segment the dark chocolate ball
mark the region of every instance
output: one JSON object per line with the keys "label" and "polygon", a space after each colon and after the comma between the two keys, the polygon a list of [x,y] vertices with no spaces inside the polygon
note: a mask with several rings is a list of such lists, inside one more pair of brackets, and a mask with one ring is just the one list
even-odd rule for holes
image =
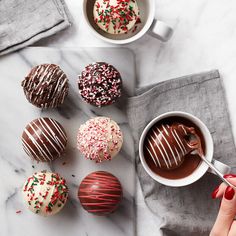
{"label": "dark chocolate ball", "polygon": [[79,92],[82,98],[88,103],[95,106],[99,107],[112,104],[121,96],[122,82],[121,76],[119,72],[111,65],[104,62],[99,62],[91,64],[87,65],[79,77],[78,84]]}
{"label": "dark chocolate ball", "polygon": [[78,196],[81,204],[84,209],[90,213],[103,216],[114,212],[117,208],[123,196],[122,187],[118,179],[113,175],[107,172],[103,171],[98,171],[90,174],[83,179],[79,187]]}
{"label": "dark chocolate ball", "polygon": [[65,98],[68,94],[69,86],[67,77],[63,71],[62,71],[58,65],[52,64],[42,64],[34,67],[22,82],[21,84],[23,88],[26,97],[28,101],[37,107],[42,108],[54,108],[59,106],[63,103]]}
{"label": "dark chocolate ball", "polygon": [[28,155],[34,160],[44,162],[49,162],[61,156],[61,155],[65,150],[67,142],[67,137],[65,132],[63,128],[56,120],[49,118],[39,118],[30,122],[25,128],[22,135],[22,140],[23,148]]}

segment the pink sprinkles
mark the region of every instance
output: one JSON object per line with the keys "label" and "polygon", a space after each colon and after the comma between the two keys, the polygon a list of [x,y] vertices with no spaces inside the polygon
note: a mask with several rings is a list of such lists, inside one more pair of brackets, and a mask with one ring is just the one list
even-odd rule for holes
{"label": "pink sprinkles", "polygon": [[78,144],[78,148],[83,154],[87,159],[93,160],[98,163],[99,163],[105,160],[111,160],[113,156],[115,156],[119,151],[122,145],[123,140],[123,136],[121,131],[116,123],[109,118],[103,117],[96,117],[96,118],[88,120],[85,124],[80,127],[77,138]]}
{"label": "pink sprinkles", "polygon": [[94,63],[86,66],[79,77],[78,84],[79,92],[82,97],[86,102],[99,107],[112,104],[121,96],[122,80],[120,74],[112,65],[103,62]]}

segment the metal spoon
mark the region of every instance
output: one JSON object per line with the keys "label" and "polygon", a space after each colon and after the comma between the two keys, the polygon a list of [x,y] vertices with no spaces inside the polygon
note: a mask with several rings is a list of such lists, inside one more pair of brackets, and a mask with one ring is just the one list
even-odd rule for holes
{"label": "metal spoon", "polygon": [[229,182],[225,177],[224,179],[224,176],[211,162],[206,159],[204,155],[199,153],[200,152],[194,151],[193,154],[198,154],[205,163],[214,171],[223,182],[229,186],[233,187],[234,189],[235,187],[235,186]]}

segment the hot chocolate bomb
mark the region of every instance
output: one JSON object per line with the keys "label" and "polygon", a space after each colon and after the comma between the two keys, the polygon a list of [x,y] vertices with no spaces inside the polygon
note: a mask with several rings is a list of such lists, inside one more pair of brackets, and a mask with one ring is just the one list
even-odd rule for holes
{"label": "hot chocolate bomb", "polygon": [[67,76],[65,74],[58,65],[52,64],[40,64],[42,65],[35,66],[26,77],[22,82],[22,86],[26,97],[28,101],[37,107],[42,108],[54,108],[59,106],[64,103],[65,98],[68,94],[69,87],[68,82]]}
{"label": "hot chocolate bomb", "polygon": [[156,167],[163,169],[169,170],[177,168],[182,164],[184,160],[186,155],[195,150],[201,153],[201,142],[193,127],[188,127],[179,123],[175,123],[171,125],[165,124],[158,126],[153,126],[146,137],[144,149],[146,149],[147,153],[147,158],[150,158],[154,162]]}
{"label": "hot chocolate bomb", "polygon": [[113,104],[121,95],[122,83],[122,79],[120,74],[116,68],[111,65],[104,62],[93,63],[86,66],[79,77],[78,84],[79,92],[83,100],[88,103],[95,106],[100,107]]}
{"label": "hot chocolate bomb", "polygon": [[107,172],[103,171],[98,171],[90,174],[83,179],[79,187],[78,196],[79,199],[83,208],[90,213],[102,216],[107,215],[115,211],[119,205],[122,199],[123,194],[122,187],[119,180],[113,175]]}
{"label": "hot chocolate bomb", "polygon": [[65,205],[68,198],[68,188],[65,179],[58,174],[45,171],[40,171],[42,172],[37,172],[28,178],[23,187],[22,191],[24,200],[29,210],[36,214],[43,216],[50,216],[55,214],[59,212]]}
{"label": "hot chocolate bomb", "polygon": [[125,0],[112,0],[108,1],[100,0],[96,0],[93,11],[94,16],[94,20],[98,27],[104,31],[110,34],[123,34],[135,28],[135,26],[139,19],[139,8],[136,0],[129,1]]}
{"label": "hot chocolate bomb", "polygon": [[28,155],[34,160],[41,162],[48,162],[52,161],[57,158],[60,157],[65,150],[67,142],[67,136],[62,126],[55,120],[51,118],[43,117],[45,118],[39,118],[32,121],[26,126],[23,132],[22,137],[22,142],[23,148]]}

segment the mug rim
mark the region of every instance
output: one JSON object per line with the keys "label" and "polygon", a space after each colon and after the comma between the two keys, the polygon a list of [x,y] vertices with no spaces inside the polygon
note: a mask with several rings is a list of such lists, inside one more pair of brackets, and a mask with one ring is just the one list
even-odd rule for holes
{"label": "mug rim", "polygon": [[83,0],[83,15],[87,25],[92,33],[96,36],[104,41],[108,42],[108,43],[120,45],[124,44],[128,44],[133,42],[141,38],[150,28],[155,18],[155,0],[148,0],[150,4],[148,16],[146,22],[143,27],[138,33],[134,35],[129,38],[125,39],[111,39],[104,36],[100,34],[94,29],[90,23],[87,15],[86,6],[88,0]]}
{"label": "mug rim", "polygon": [[139,142],[139,157],[143,166],[145,170],[151,178],[160,183],[167,186],[174,187],[180,187],[192,184],[198,180],[205,174],[209,167],[208,166],[205,162],[201,161],[201,162],[197,168],[189,175],[183,178],[177,179],[169,179],[158,175],[151,170],[145,160],[143,150],[143,146],[146,135],[152,126],[159,121],[165,118],[170,117],[177,116],[182,117],[188,119],[197,125],[199,129],[200,129],[204,137],[206,145],[206,155],[205,157],[210,161],[212,161],[213,157],[213,150],[214,150],[212,137],[208,128],[207,127],[200,119],[193,115],[189,113],[180,111],[170,111],[172,112],[167,112],[160,115],[151,120],[145,127],[141,135]]}

